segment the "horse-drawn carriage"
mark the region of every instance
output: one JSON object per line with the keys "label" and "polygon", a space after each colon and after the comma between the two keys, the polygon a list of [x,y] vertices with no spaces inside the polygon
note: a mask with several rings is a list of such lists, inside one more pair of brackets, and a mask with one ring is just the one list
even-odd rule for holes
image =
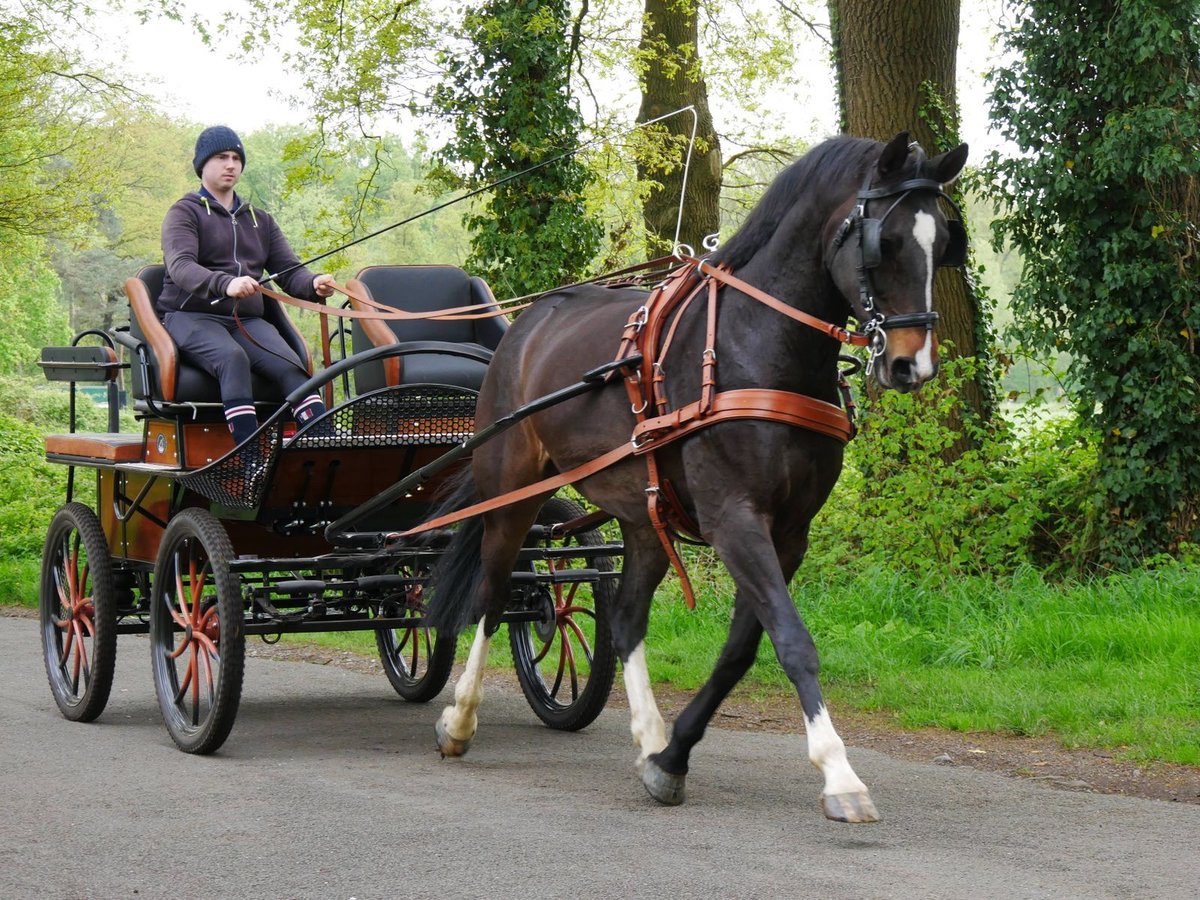
{"label": "horse-drawn carriage", "polygon": [[[351,353],[319,372],[301,390],[339,397],[324,417],[298,428],[279,389],[265,382],[254,386],[263,424],[256,435],[236,448],[222,416],[217,382],[182,358],[152,310],[163,268],[152,265],[127,282],[131,325],[111,333],[87,332],[70,347],[43,351],[45,375],[72,385],[71,431],[46,437],[47,459],[69,466],[67,502],[53,518],[45,546],[40,604],[45,663],[54,697],[65,717],[86,722],[103,712],[112,682],[118,634],[149,633],[156,691],[168,730],[180,749],[204,754],[220,747],[232,728],[241,690],[245,639],[302,632],[374,630],[382,665],[396,691],[408,701],[428,701],[444,687],[455,659],[455,636],[423,625],[425,583],[448,537],[444,531],[402,544],[392,537],[426,515],[442,473],[377,503],[381,491],[462,444],[474,431],[475,397],[506,320],[405,322],[408,340],[399,341],[386,321],[354,319]],[[605,543],[593,527],[574,528],[584,510],[567,499],[546,502],[513,574],[515,609],[507,618],[519,679],[533,709],[552,727],[578,729],[592,721],[607,700],[616,663],[604,618],[595,610],[613,590],[620,545]],[[454,267],[382,267],[360,272],[358,289],[414,312],[474,303],[484,310],[494,303],[485,283]],[[78,433],[74,421],[76,382],[104,381],[114,390],[127,369],[139,432]],[[277,302],[267,297],[267,315],[312,369],[305,341]],[[95,510],[75,500],[77,471],[95,472]],[[335,342],[345,349],[345,333],[334,333]]]}
{"label": "horse-drawn carriage", "polygon": [[[681,803],[690,754],[718,706],[751,665],[766,633],[803,706],[809,758],[824,774],[823,810],[832,819],[860,823],[879,819],[868,792],[851,767],[822,699],[815,646],[787,590],[806,550],[810,524],[836,482],[853,425],[839,380],[839,350],[845,342],[869,349],[868,367],[883,387],[914,391],[937,373],[933,276],[938,267],[963,264],[967,237],[943,190],[966,162],[966,145],[930,159],[902,133],[886,144],[844,137],[824,142],[781,173],[735,235],[705,260],[683,254],[651,291],[628,282],[579,284],[543,294],[505,333],[476,329],[470,280],[456,272],[457,293],[438,289],[443,270],[368,269],[350,296],[372,307],[420,298],[421,311],[399,316],[400,337],[370,326],[375,344],[334,362],[284,401],[322,390],[330,412],[296,430],[284,406],[271,407],[257,435],[234,448],[199,379],[177,360],[149,308],[152,272],[128,283],[134,317],[128,332],[100,336],[103,346],[53,351],[47,370],[63,380],[116,377],[118,344],[130,352],[141,434],[57,435],[47,439],[48,457],[71,467],[67,504],[55,517],[47,540],[41,602],[46,664],[56,701],[68,718],[95,718],[107,699],[118,631],[149,632],[158,700],[174,741],[188,752],[211,752],[227,737],[238,704],[245,636],[321,630],[374,629],[391,682],[408,699],[429,700],[447,681],[457,632],[479,623],[453,702],[436,723],[438,749],[460,757],[475,736],[483,670],[491,638],[507,622],[521,686],[538,716],[556,728],[581,728],[599,714],[620,658],[643,785],[660,803]],[[673,542],[687,533],[712,545],[736,583],[730,636],[709,681],[667,732],[651,692],[644,643],[653,592],[673,563],[687,585]],[[74,470],[97,472],[97,512],[72,500]],[[431,495],[470,456],[441,511],[431,512]],[[553,493],[570,483],[600,511],[591,515]],[[622,542],[606,543],[596,528],[605,516],[618,520]],[[417,330],[449,321],[453,335]],[[494,302],[478,284],[474,308]]]}

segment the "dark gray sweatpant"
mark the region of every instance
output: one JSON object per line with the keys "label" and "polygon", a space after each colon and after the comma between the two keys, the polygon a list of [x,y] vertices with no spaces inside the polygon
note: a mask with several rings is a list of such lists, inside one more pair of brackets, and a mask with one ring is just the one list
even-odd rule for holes
{"label": "dark gray sweatpant", "polygon": [[164,316],[164,326],[185,358],[214,377],[219,382],[223,403],[252,401],[251,372],[256,372],[280,386],[286,396],[310,377],[295,352],[272,324],[259,317],[240,317],[241,324],[254,341],[247,338],[232,317],[190,312],[172,312]]}

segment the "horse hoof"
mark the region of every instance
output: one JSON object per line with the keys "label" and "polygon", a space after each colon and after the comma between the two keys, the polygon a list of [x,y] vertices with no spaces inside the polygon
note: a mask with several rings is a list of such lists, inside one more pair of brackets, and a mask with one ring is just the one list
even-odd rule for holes
{"label": "horse hoof", "polygon": [[437,741],[437,748],[442,757],[463,757],[469,748],[471,739],[456,739],[449,735],[443,722],[439,717],[435,725],[435,733]]}
{"label": "horse hoof", "polygon": [[821,802],[824,815],[830,820],[856,824],[877,822],[881,819],[867,791],[828,795],[822,795]]}
{"label": "horse hoof", "polygon": [[655,800],[664,805],[673,806],[682,804],[685,799],[685,775],[676,775],[666,772],[649,758],[644,763],[641,776],[643,784],[648,792]]}

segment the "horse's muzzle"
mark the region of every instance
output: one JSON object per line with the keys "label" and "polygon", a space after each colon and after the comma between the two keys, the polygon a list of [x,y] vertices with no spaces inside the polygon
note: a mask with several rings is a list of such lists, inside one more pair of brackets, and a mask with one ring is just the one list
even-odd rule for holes
{"label": "horse's muzzle", "polygon": [[938,370],[938,363],[935,359],[922,366],[915,357],[903,356],[888,361],[881,368],[879,380],[883,387],[896,390],[902,393],[908,393],[918,388],[935,376]]}

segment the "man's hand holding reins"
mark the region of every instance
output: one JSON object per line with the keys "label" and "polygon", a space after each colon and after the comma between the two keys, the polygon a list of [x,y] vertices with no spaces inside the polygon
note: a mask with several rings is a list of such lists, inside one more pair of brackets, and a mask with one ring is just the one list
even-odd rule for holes
{"label": "man's hand holding reins", "polygon": [[229,297],[238,299],[248,297],[255,293],[259,288],[258,282],[253,278],[249,276],[239,276],[230,281],[226,288],[225,292]]}
{"label": "man's hand holding reins", "polygon": [[322,274],[315,277],[313,283],[314,290],[318,297],[325,298],[332,296],[335,291],[335,282],[333,276],[326,274]]}

